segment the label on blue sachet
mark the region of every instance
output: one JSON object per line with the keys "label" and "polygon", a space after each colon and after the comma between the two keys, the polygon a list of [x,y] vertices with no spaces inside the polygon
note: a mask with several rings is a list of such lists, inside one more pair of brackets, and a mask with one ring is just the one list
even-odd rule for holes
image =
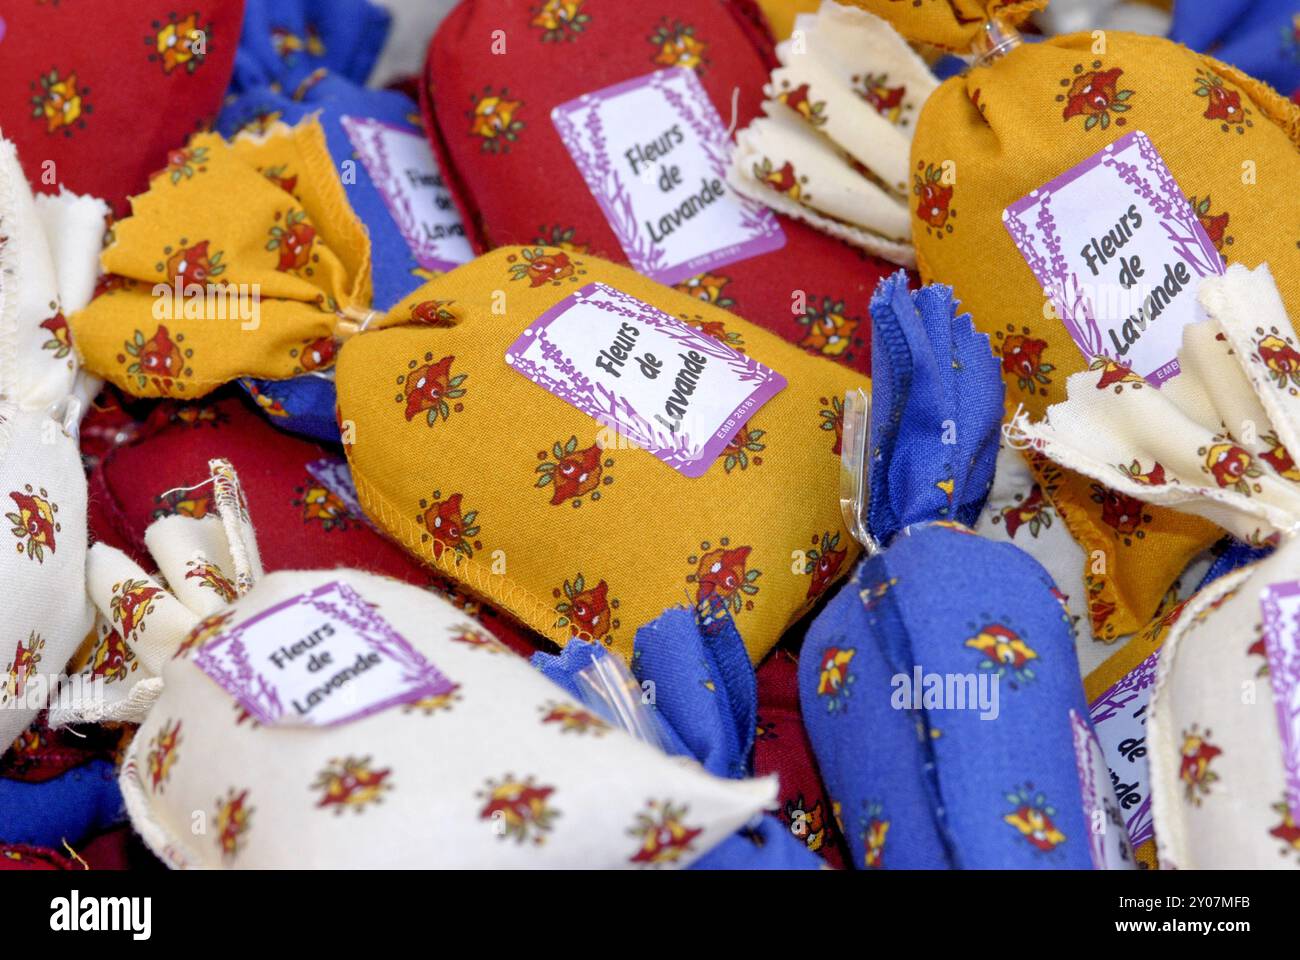
{"label": "label on blue sachet", "polygon": [[1089,362],[1104,355],[1157,385],[1179,373],[1176,357],[1185,325],[1206,319],[1195,294],[1202,278],[1224,273],[1223,261],[1192,207],[1148,137],[1135,130],[1003,210],[1003,221],[1065,327]]}
{"label": "label on blue sachet", "polygon": [[706,271],[783,247],[786,239],[775,216],[768,209],[738,196],[725,184],[729,154],[728,133],[693,69],[669,68],[615,85],[555,107],[552,121],[635,270],[669,286]]}
{"label": "label on blue sachet", "polygon": [[702,476],[754,412],[787,385],[783,375],[652,306],[606,284],[594,282],[562,300],[533,322],[508,349],[504,360],[529,379],[598,421],[611,433],[598,439],[598,446],[611,447],[625,442],[646,450],[686,476]]}
{"label": "label on blue sachet", "polygon": [[343,116],[341,123],[358,156],[417,261],[428,270],[445,272],[472,259],[473,255],[457,210],[438,168],[430,146],[422,135],[372,118]]}

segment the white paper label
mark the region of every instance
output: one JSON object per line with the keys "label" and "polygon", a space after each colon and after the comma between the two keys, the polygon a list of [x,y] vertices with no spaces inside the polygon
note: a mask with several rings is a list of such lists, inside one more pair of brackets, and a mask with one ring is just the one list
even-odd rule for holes
{"label": "white paper label", "polygon": [[332,582],[274,606],[207,641],[196,653],[193,662],[240,702],[253,718],[264,725],[325,726],[356,719],[401,703],[450,692],[455,685],[390,626],[372,605],[345,583]]}
{"label": "white paper label", "polygon": [[1224,273],[1223,262],[1198,217],[1149,138],[1135,130],[1008,207],[1002,220],[1087,361],[1106,356],[1158,385],[1178,373],[1177,352],[1181,345],[1183,327],[1206,318],[1195,296],[1202,277]]}
{"label": "white paper label", "polygon": [[[780,374],[636,298],[602,283],[592,283],[561,301],[532,323],[506,352],[506,362],[528,378],[617,433],[609,441],[624,437],[689,477],[703,475],[752,414],[787,384]],[[597,456],[597,448],[575,454]]]}
{"label": "white paper label", "polygon": [[473,254],[453,200],[447,189],[428,143],[423,136],[374,119],[344,116],[341,122],[366,170],[416,259],[424,268],[445,272],[472,259]]}
{"label": "white paper label", "polygon": [[553,109],[552,120],[635,270],[668,286],[716,267],[781,248],[786,239],[774,215],[766,208],[737,196],[725,183],[729,151],[725,127],[694,72],[683,67],[655,72],[584,96]]}

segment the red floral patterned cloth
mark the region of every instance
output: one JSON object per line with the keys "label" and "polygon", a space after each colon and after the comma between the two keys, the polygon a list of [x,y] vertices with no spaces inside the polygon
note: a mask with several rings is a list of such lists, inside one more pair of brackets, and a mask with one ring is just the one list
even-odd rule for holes
{"label": "red floral patterned cloth", "polygon": [[[466,0],[444,22],[430,45],[421,92],[427,130],[476,252],[510,244],[539,244],[626,262],[622,247],[552,123],[551,109],[581,96],[676,65],[693,69],[724,124],[730,122],[734,92],[738,128],[757,116],[774,53],[752,2],[665,0],[652,4],[554,0],[531,4],[493,0]],[[785,247],[722,266],[676,284],[681,290],[730,310],[814,351],[867,372],[870,368],[870,322],[866,304],[878,280],[895,268],[801,223],[780,216]],[[491,55],[493,37],[505,37],[506,55]]]}
{"label": "red floral patterned cloth", "polygon": [[107,200],[119,215],[126,212],[126,196],[144,189],[150,174],[167,166],[167,154],[214,120],[230,77],[243,16],[244,0],[195,0],[174,6],[154,0],[119,0],[91,3],[21,0],[0,7],[0,128],[16,144],[32,189],[56,193],[60,185]]}
{"label": "red floral patterned cloth", "polygon": [[46,870],[63,871],[88,870],[165,869],[164,865],[151,854],[128,824],[105,831],[70,851],[22,844],[0,844],[0,870]]}
{"label": "red floral patterned cloth", "polygon": [[802,721],[798,687],[798,658],[783,647],[778,647],[757,667],[758,715],[754,752],[754,776],[777,774],[780,781],[778,816],[791,832],[835,868],[845,868],[843,841],[836,816],[816,768],[815,760]]}
{"label": "red floral patterned cloth", "polygon": [[221,457],[232,462],[246,494],[265,571],[349,567],[392,577],[445,594],[519,654],[529,656],[546,643],[495,610],[459,593],[380,535],[332,487],[321,482],[308,468],[344,463],[340,453],[275,431],[237,395],[216,394],[205,405],[160,404],[136,440],[109,451],[91,476],[89,513],[92,537],[121,549],[147,570],[155,567],[143,540],[146,528],[157,518],[173,513],[202,518],[212,509],[212,485],[177,490],[203,481],[209,474],[208,460]]}

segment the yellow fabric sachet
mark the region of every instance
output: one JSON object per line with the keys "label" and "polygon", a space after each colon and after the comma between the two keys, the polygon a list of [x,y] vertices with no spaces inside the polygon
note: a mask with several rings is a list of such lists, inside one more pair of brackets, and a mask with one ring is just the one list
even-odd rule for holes
{"label": "yellow fabric sachet", "polygon": [[[574,636],[598,641],[629,658],[636,630],[673,606],[725,606],[755,662],[852,565],[859,549],[843,526],[838,496],[841,400],[847,390],[868,387],[868,379],[839,365],[814,357],[734,315],[602,260],[549,248],[501,248],[421,287],[370,329],[343,344],[336,369],[341,426],[359,500],[367,514],[411,553],[562,645]],[[753,411],[737,435],[700,476],[690,477],[644,449],[613,441],[599,420],[534,382],[505,361],[508,351],[531,325],[593,284],[604,284],[739,350],[784,377],[786,385]],[[590,346],[593,353],[617,334],[618,317],[591,321]]]}
{"label": "yellow fabric sachet", "polygon": [[[922,108],[911,152],[913,238],[922,279],[950,284],[1002,357],[1009,413],[1021,405],[1035,417],[1063,397],[1066,377],[1090,365],[1050,306],[1003,222],[1003,210],[1133,130],[1144,132],[1160,153],[1225,262],[1270,263],[1290,310],[1300,309],[1300,226],[1293,185],[1300,181],[1300,107],[1232,68],[1163,39],[1108,31],[1064,36],[1012,48],[1008,54],[944,82]],[[1158,507],[1133,504],[1093,481],[1067,472],[1038,476],[1041,486],[1085,551],[1091,625],[1095,638],[1109,643],[1144,626],[1168,587],[1194,556],[1223,534],[1213,523]],[[966,52],[983,37],[990,19],[1014,23],[1043,3],[962,2],[914,7],[877,0],[856,0],[856,4],[884,17],[908,38]]]}
{"label": "yellow fabric sachet", "polygon": [[154,176],[148,191],[131,199],[133,214],[116,224],[101,260],[108,277],[103,293],[69,320],[84,366],[135,396],[200,396],[242,375],[282,380],[329,364],[336,333],[347,332],[370,308],[371,290],[368,235],[346,200],[318,122],[312,119],[292,128],[279,123],[263,135],[244,134],[231,143],[212,133],[199,134],[170,155],[168,167]]}

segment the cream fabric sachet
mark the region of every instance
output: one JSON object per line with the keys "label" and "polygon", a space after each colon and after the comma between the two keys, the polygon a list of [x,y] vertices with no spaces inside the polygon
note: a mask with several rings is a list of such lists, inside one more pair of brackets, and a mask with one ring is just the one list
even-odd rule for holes
{"label": "cream fabric sachet", "polygon": [[227,605],[250,590],[263,573],[251,523],[235,471],[226,460],[212,460],[207,482],[213,484],[215,511],[204,517],[166,516],[152,523],[145,532],[145,542],[158,567],[157,575],[148,574],[122,551],[102,543],[91,547],[86,565],[87,588],[97,611],[94,634],[74,660],[77,671],[49,714],[51,727],[80,722],[119,721],[140,722],[162,691],[162,671],[188,638],[194,642],[219,628]]}
{"label": "cream fabric sachet", "polygon": [[164,578],[151,578],[112,548],[92,549],[90,584],[104,618],[121,633],[127,682],[103,716],[143,721],[124,759],[119,782],[133,825],[155,853],[173,867],[240,868],[621,868],[686,866],[775,803],[776,779],[730,780],[711,776],[695,760],[668,756],[587,710],[444,599],[396,580],[346,568],[263,574],[236,477],[227,462],[211,462],[219,512],[216,518],[165,517],[145,534]]}
{"label": "cream fabric sachet", "polygon": [[77,445],[78,426],[99,383],[78,368],[64,316],[89,302],[95,286],[107,207],[102,201],[65,192],[34,198],[10,141],[0,139],[0,515],[0,581],[5,599],[5,614],[0,626],[0,751],[5,750],[46,704],[69,659],[92,627],[92,610],[85,591],[87,485]]}
{"label": "cream fabric sachet", "polygon": [[1285,615],[1290,591],[1300,592],[1300,474],[1290,452],[1300,445],[1300,346],[1266,264],[1252,270],[1233,264],[1224,276],[1205,280],[1198,295],[1210,319],[1186,328],[1179,358],[1181,373],[1158,390],[1111,360],[1098,360],[1092,370],[1070,377],[1066,402],[1052,406],[1040,424],[1019,417],[1013,429],[1046,456],[1135,498],[1206,516],[1248,543],[1278,545],[1273,555],[1214,581],[1179,610],[1160,651],[1157,681],[1148,715],[1148,741],[1154,827],[1161,865],[1179,868],[1297,867],[1300,863],[1300,776],[1300,652],[1295,615]]}
{"label": "cream fabric sachet", "polygon": [[910,267],[915,265],[907,197],[912,186],[909,165],[911,139],[921,104],[938,85],[928,68],[889,24],[870,13],[826,0],[816,14],[798,16],[792,37],[777,46],[780,63],[765,89],[764,115],[737,134],[728,181],[738,192],[879,256]]}

